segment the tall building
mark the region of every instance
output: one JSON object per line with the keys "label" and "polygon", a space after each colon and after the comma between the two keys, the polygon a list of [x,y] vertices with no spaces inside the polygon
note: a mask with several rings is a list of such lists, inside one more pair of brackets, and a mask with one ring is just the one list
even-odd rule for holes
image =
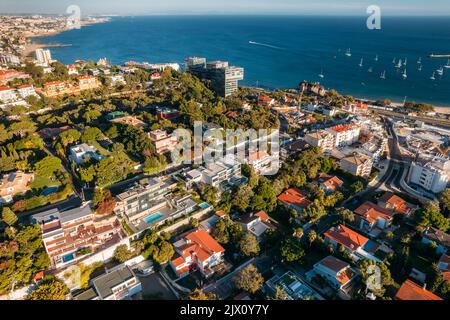
{"label": "tall building", "polygon": [[44,66],[48,66],[52,61],[51,53],[50,50],[46,49],[42,49],[40,48],[35,51],[35,58],[38,65]]}
{"label": "tall building", "polygon": [[335,146],[338,147],[348,146],[354,143],[356,143],[359,139],[361,127],[353,123],[342,125],[338,125],[325,129],[329,132],[335,137]]}
{"label": "tall building", "polygon": [[445,189],[450,179],[450,160],[442,159],[436,159],[426,163],[413,162],[410,167],[408,177],[408,182],[416,184],[425,189],[434,193],[439,193]]}
{"label": "tall building", "polygon": [[244,76],[244,68],[233,66],[229,66],[228,62],[224,61],[220,61],[206,62],[205,58],[194,57],[194,58],[186,58],[186,70],[201,79],[210,81],[211,89],[221,96],[226,97],[232,94],[238,90],[238,81],[243,80]]}
{"label": "tall building", "polygon": [[356,176],[360,176],[367,179],[370,175],[372,169],[373,161],[369,156],[356,152],[354,154],[346,157],[340,160],[340,165],[341,169],[352,174]]}

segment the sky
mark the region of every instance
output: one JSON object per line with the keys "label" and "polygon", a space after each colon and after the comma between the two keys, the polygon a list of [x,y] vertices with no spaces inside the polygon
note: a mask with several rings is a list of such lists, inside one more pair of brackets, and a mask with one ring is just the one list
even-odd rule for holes
{"label": "sky", "polygon": [[0,0],[0,14],[34,13],[47,14],[64,14],[69,5],[79,5],[82,15],[97,15],[101,14],[110,15],[147,15],[170,14],[278,14],[301,15],[366,15],[366,10],[369,5],[378,5],[381,9],[382,14],[406,16],[411,15],[450,15],[450,0],[325,0]]}

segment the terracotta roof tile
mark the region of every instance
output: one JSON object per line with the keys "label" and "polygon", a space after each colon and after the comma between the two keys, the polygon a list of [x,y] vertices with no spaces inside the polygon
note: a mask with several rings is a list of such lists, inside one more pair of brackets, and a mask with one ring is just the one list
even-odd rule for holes
{"label": "terracotta roof tile", "polygon": [[410,280],[406,280],[400,288],[396,295],[396,298],[400,300],[444,300],[431,292],[422,288],[422,287]]}

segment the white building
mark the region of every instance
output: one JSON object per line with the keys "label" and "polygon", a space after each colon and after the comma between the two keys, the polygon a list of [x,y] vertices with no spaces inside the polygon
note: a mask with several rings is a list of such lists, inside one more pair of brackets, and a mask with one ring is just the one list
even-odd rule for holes
{"label": "white building", "polygon": [[323,259],[314,265],[314,274],[320,276],[328,281],[335,289],[342,290],[349,286],[356,277],[357,276],[356,271],[351,268],[350,264],[343,261],[332,256],[328,256]]}
{"label": "white building", "polygon": [[17,89],[18,94],[23,98],[27,98],[29,96],[33,96],[31,95],[37,96],[35,89],[33,85],[21,85],[23,86],[19,86]]}
{"label": "white building", "polygon": [[335,126],[325,129],[329,132],[335,137],[335,146],[338,147],[348,146],[351,145],[359,140],[360,133],[361,127],[353,123],[348,123],[350,124],[340,125]]}
{"label": "white building", "polygon": [[52,63],[52,59],[50,50],[40,48],[35,51],[35,58],[38,65],[43,66],[47,66],[51,64]]}
{"label": "white building", "polygon": [[111,86],[115,86],[121,84],[126,84],[126,82],[123,76],[124,75],[114,75],[110,77],[111,82]]}
{"label": "white building", "polygon": [[251,152],[249,155],[248,164],[254,169],[257,174],[263,174],[269,172],[272,168],[272,162],[274,167],[277,160],[277,156],[279,155],[273,154],[275,155],[271,155],[264,151],[258,151],[256,152]]}
{"label": "white building", "polygon": [[425,163],[413,162],[409,170],[408,178],[408,182],[416,184],[425,189],[434,193],[439,193],[445,189],[449,181],[450,175],[450,160],[442,159],[437,158],[432,161]]}
{"label": "white building", "polygon": [[313,132],[306,134],[304,140],[309,144],[314,147],[320,147],[321,149],[324,153],[328,153],[332,151],[334,147],[335,143],[335,139],[333,135],[329,132],[324,130],[319,130],[321,131]]}
{"label": "white building", "polygon": [[98,277],[92,280],[93,286],[98,295],[99,300],[129,300],[133,296],[141,292],[142,288],[141,283],[129,266],[121,265],[114,269],[110,270],[105,274]]}
{"label": "white building", "polygon": [[84,143],[84,144],[77,145],[70,148],[70,152],[69,159],[74,161],[78,164],[81,164],[87,159],[93,158],[98,161],[104,158],[105,156],[98,153],[98,151],[96,147],[92,146],[90,146]]}
{"label": "white building", "polygon": [[0,87],[0,101],[5,102],[10,102],[15,100],[16,98],[17,100],[16,92],[13,88],[7,87]]}

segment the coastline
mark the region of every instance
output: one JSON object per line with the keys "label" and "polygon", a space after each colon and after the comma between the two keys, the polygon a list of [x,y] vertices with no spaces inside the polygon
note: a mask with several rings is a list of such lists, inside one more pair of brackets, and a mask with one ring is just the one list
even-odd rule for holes
{"label": "coastline", "polygon": [[[58,30],[51,32],[42,32],[30,34],[26,34],[25,36],[29,42],[25,46],[25,47],[21,56],[25,60],[32,57],[33,52],[38,49],[50,47],[65,47],[71,45],[55,44],[48,44],[33,40],[33,39],[55,35],[72,30],[68,28]],[[96,19],[81,20],[80,25],[81,23],[81,28],[96,24],[109,22],[111,18],[94,18]]]}

